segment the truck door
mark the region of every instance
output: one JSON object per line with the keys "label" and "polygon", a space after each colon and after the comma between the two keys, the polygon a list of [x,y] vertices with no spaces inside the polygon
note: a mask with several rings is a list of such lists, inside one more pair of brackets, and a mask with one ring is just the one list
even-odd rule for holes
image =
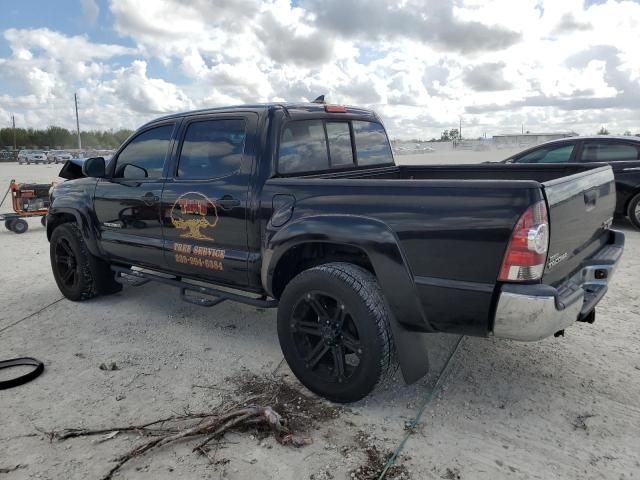
{"label": "truck door", "polygon": [[257,122],[257,114],[219,114],[193,117],[183,122],[174,161],[162,197],[162,205],[164,220],[164,246],[167,265],[170,270],[182,275],[237,287],[247,286],[248,282],[247,266],[249,256],[247,235],[248,195],[254,156],[253,151],[253,140]]}
{"label": "truck door", "polygon": [[164,171],[175,126],[175,122],[153,126],[140,132],[127,143],[109,163],[108,168],[110,178],[102,179],[97,183],[94,201],[94,208],[99,228],[102,248],[111,259],[155,267],[166,267],[163,251],[160,201],[165,180]]}

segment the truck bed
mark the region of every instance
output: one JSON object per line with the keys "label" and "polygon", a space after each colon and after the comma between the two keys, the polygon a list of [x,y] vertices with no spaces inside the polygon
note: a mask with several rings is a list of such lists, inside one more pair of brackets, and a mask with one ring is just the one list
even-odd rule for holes
{"label": "truck bed", "polygon": [[[477,164],[448,166],[395,166],[339,173],[269,179],[265,185],[266,192],[288,193],[296,199],[294,219],[316,214],[357,216],[377,219],[389,227],[397,238],[410,269],[427,321],[427,330],[486,335],[491,327],[489,319],[500,283],[497,279],[502,260],[513,228],[524,211],[535,202],[545,200],[548,204],[551,237],[548,257],[557,259],[552,268],[545,269],[541,283],[555,286],[576,271],[584,261],[607,241],[609,221],[615,200],[614,180],[610,167],[579,165],[526,165]],[[585,192],[595,197],[594,206],[586,205]]]}

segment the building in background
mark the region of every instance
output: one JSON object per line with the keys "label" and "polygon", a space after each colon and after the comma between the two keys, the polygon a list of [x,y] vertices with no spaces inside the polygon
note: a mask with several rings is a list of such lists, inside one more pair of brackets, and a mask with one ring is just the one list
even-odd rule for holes
{"label": "building in background", "polygon": [[548,132],[546,133],[529,133],[511,134],[493,135],[493,144],[495,148],[502,149],[514,149],[530,147],[552,140],[576,136],[579,134],[572,132]]}

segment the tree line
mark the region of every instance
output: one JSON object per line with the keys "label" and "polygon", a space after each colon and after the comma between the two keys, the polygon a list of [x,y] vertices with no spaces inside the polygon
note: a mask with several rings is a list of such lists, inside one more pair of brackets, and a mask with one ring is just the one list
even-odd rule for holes
{"label": "tree line", "polygon": [[[33,149],[72,149],[77,148],[77,134],[62,127],[51,126],[46,129],[33,129],[15,128],[16,145],[18,149],[24,148]],[[97,148],[110,149],[119,147],[133,132],[133,130],[121,129],[116,131],[101,131],[97,130],[81,131],[82,148]],[[0,128],[0,149],[14,148],[14,128]]]}

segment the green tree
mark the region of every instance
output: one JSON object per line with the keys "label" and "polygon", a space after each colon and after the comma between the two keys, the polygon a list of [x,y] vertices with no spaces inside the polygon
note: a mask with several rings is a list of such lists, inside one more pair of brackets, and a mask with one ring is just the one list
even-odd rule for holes
{"label": "green tree", "polygon": [[609,135],[609,132],[603,125],[597,133],[599,135]]}

